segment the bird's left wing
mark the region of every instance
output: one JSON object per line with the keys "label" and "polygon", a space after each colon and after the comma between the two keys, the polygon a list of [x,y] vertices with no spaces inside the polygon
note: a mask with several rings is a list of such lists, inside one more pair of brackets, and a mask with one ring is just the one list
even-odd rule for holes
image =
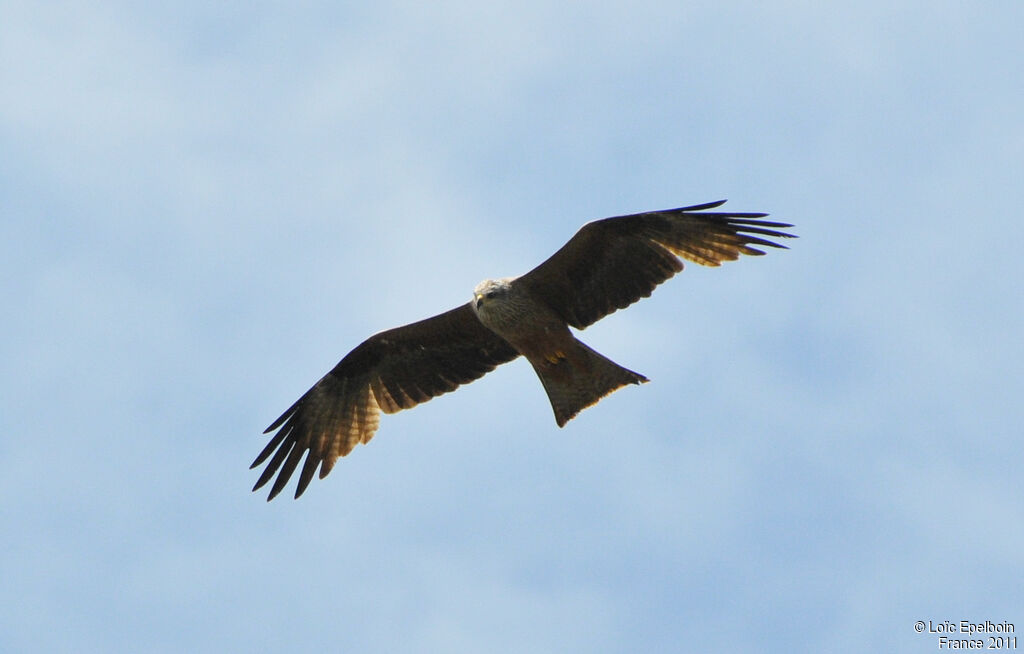
{"label": "bird's left wing", "polygon": [[357,444],[369,442],[377,429],[380,411],[392,413],[409,408],[479,378],[499,365],[518,357],[518,351],[479,322],[469,303],[425,320],[379,333],[366,340],[347,355],[268,428],[265,433],[280,428],[250,467],[254,469],[273,455],[253,489],[260,489],[280,470],[267,500],[273,499],[285,486],[304,454],[308,452],[297,484],[296,499],[304,492],[318,466],[320,479],[328,474],[339,456],[347,455]]}

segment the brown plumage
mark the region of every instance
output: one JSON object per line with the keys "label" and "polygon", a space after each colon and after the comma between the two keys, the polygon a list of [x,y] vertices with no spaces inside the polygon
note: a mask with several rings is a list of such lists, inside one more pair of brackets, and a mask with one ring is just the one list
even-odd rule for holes
{"label": "brown plumage", "polygon": [[588,223],[554,255],[522,277],[486,281],[477,286],[472,302],[428,319],[376,334],[350,352],[264,432],[279,430],[252,464],[253,468],[270,459],[253,489],[259,489],[278,473],[267,500],[272,499],[283,489],[305,454],[295,496],[301,496],[319,467],[319,478],[327,476],[337,459],[374,436],[381,412],[390,413],[412,407],[476,379],[522,354],[530,361],[547,392],[559,426],[622,385],[646,382],[646,378],[605,358],[575,338],[568,326],[582,329],[614,311],[650,295],[655,287],[683,269],[681,258],[711,267],[740,256],[765,254],[754,246],[785,248],[763,237],[790,238],[794,235],[779,231],[792,225],[759,220],[768,214],[709,212],[722,202],[609,218]]}
{"label": "brown plumage", "polygon": [[441,315],[373,335],[347,355],[273,423],[264,433],[280,428],[251,466],[256,467],[277,450],[252,490],[260,489],[281,468],[268,499],[272,499],[283,489],[305,452],[309,452],[302,470],[295,496],[300,496],[311,480],[318,464],[320,479],[328,474],[339,456],[347,455],[357,444],[369,442],[377,428],[380,411],[391,413],[414,406],[478,378],[520,355],[510,345],[481,324],[468,303]]}

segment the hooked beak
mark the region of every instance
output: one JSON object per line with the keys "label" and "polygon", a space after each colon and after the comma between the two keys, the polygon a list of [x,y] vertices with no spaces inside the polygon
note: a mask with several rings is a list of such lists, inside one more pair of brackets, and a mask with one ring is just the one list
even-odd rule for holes
{"label": "hooked beak", "polygon": [[484,301],[484,297],[480,294],[476,294],[475,296],[475,300],[476,308],[481,308]]}

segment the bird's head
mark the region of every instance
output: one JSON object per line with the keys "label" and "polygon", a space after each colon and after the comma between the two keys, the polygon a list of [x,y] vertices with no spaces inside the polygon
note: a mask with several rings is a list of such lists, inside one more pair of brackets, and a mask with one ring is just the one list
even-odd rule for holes
{"label": "bird's head", "polygon": [[486,310],[485,308],[489,303],[507,298],[511,291],[511,278],[505,278],[496,280],[487,280],[483,281],[476,286],[473,292],[473,300],[472,304],[475,311]]}

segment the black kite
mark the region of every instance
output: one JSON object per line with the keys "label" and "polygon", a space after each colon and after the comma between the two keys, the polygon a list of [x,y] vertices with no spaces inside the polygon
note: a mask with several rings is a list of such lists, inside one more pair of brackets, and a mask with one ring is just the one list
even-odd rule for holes
{"label": "black kite", "polygon": [[253,489],[263,487],[280,468],[267,500],[275,498],[306,454],[294,497],[301,496],[319,467],[319,478],[327,476],[338,458],[371,439],[378,427],[380,412],[393,413],[456,389],[522,354],[532,364],[547,393],[560,427],[582,410],[623,385],[647,382],[645,377],[615,364],[577,340],[568,327],[581,329],[651,293],[655,287],[684,268],[680,258],[707,266],[765,252],[751,246],[785,247],[762,237],[789,238],[794,235],[778,231],[792,225],[759,220],[768,214],[709,212],[725,203],[719,202],[611,218],[589,222],[553,256],[521,277],[484,281],[475,288],[473,301],[437,316],[376,334],[355,348],[275,421],[264,433],[279,429],[253,463],[253,469],[273,455]]}

